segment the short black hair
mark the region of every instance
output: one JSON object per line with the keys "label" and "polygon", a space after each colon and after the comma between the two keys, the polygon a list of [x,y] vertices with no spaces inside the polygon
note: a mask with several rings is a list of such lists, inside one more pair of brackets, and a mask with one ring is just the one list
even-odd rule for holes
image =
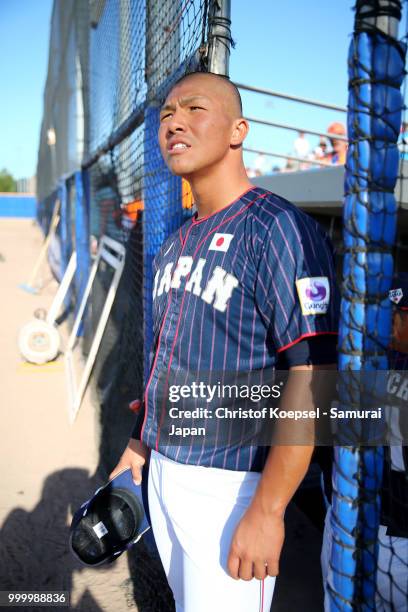
{"label": "short black hair", "polygon": [[218,74],[210,72],[204,71],[191,71],[193,72],[188,72],[183,75],[174,82],[169,89],[168,94],[174,87],[188,78],[192,76],[201,75],[210,75],[217,78],[224,80],[230,87],[235,97],[238,104],[241,115],[243,114],[243,110],[242,99],[239,90],[235,84],[230,80],[228,76]]}

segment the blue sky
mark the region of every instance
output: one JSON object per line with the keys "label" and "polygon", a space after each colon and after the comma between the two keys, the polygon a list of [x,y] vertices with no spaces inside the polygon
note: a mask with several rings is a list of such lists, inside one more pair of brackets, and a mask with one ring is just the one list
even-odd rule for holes
{"label": "blue sky", "polygon": [[[236,47],[231,53],[230,72],[232,80],[343,106],[347,105],[347,53],[353,26],[354,14],[352,10],[355,0],[286,0],[278,3],[271,0],[260,0],[250,3],[245,0],[232,0],[232,29]],[[0,168],[7,167],[16,177],[29,176],[35,173],[48,55],[49,29],[53,0],[0,0],[0,55],[2,59],[2,96],[0,102]],[[302,127],[324,131],[332,120],[344,120],[344,115],[250,93],[243,93],[245,114],[278,122],[290,123]],[[273,128],[252,126],[247,145],[285,154],[291,151],[295,133]],[[283,162],[269,158],[268,166]],[[310,143],[314,146],[318,137],[309,137]]]}
{"label": "blue sky", "polygon": [[35,172],[43,103],[43,93],[45,82],[48,56],[49,28],[52,6],[52,0],[0,0],[0,45],[2,92],[0,100],[0,169],[5,167],[17,177],[32,176]]}
{"label": "blue sky", "polygon": [[[289,94],[343,106],[347,105],[347,54],[354,23],[353,1],[348,0],[287,0],[277,3],[270,0],[257,0],[251,3],[253,9],[248,13],[248,3],[244,0],[232,0],[232,30],[236,45],[231,54],[230,73],[232,80]],[[325,131],[328,125],[335,120],[345,121],[345,115],[257,94],[242,92],[245,115],[312,129]],[[252,125],[247,141],[248,146],[286,154],[291,152],[296,132],[261,126]],[[282,165],[283,161],[268,157],[267,166]],[[318,137],[309,136],[311,146],[317,144]],[[254,156],[247,156],[247,163]]]}

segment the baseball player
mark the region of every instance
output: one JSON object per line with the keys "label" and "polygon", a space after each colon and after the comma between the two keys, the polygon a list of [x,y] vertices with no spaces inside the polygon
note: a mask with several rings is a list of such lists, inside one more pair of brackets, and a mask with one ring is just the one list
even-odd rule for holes
{"label": "baseball player", "polygon": [[[160,113],[159,144],[164,159],[171,172],[190,181],[197,213],[165,241],[154,262],[153,317],[154,337],[149,380],[146,385],[142,409],[128,445],[111,477],[129,465],[137,482],[141,480],[141,468],[149,457],[148,495],[152,526],[162,563],[174,595],[177,612],[202,612],[228,610],[251,612],[270,609],[284,535],[284,515],[286,507],[306,473],[313,448],[310,439],[303,444],[267,447],[229,441],[227,429],[232,423],[213,414],[213,403],[207,402],[206,422],[213,424],[210,437],[197,430],[174,443],[164,425],[172,408],[163,391],[176,377],[190,381],[200,372],[252,373],[278,367],[289,369],[289,378],[280,400],[280,408],[314,408],[311,386],[316,371],[336,362],[337,304],[332,252],[326,235],[313,220],[281,197],[251,185],[245,172],[242,150],[249,123],[243,118],[239,91],[227,78],[207,73],[194,73],[181,78],[170,91]],[[302,380],[293,382],[294,370],[303,370]]]}
{"label": "baseball player", "polygon": [[[378,533],[378,552],[376,582],[375,609],[380,612],[390,610],[397,612],[406,612],[408,605],[408,518],[407,514],[408,496],[407,470],[408,466],[408,453],[404,440],[408,432],[408,419],[406,413],[406,401],[408,393],[408,381],[403,371],[408,369],[408,274],[402,273],[394,281],[388,296],[394,305],[392,334],[392,340],[389,351],[388,398],[396,400],[396,405],[385,406],[390,442],[390,446],[384,447],[384,462],[381,495],[381,512]],[[327,581],[331,582],[331,570],[330,566],[331,544],[333,538],[331,510],[329,505],[325,523],[321,561],[325,590],[325,610],[329,611],[330,607],[327,589]],[[325,479],[325,493],[330,503],[332,494],[331,479],[331,472],[333,456],[326,453],[325,459],[321,463]]]}

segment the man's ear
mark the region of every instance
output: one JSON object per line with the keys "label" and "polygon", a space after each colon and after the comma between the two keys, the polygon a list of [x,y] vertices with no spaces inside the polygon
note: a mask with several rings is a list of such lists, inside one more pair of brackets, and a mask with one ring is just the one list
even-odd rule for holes
{"label": "man's ear", "polygon": [[236,146],[242,144],[246,137],[249,131],[249,124],[247,120],[241,117],[241,118],[235,120],[231,137],[231,145]]}

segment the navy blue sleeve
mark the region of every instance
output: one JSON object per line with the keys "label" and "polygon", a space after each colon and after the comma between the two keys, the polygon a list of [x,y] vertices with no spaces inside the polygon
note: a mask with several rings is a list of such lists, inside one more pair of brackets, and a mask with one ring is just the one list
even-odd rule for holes
{"label": "navy blue sleeve", "polygon": [[320,226],[310,216],[291,208],[278,215],[265,241],[259,264],[256,296],[257,304],[266,322],[270,338],[277,352],[284,351],[304,338],[324,334],[337,334],[338,324],[339,294],[335,276],[334,258],[330,241]]}
{"label": "navy blue sleeve", "polygon": [[323,334],[316,336],[312,336],[299,341],[280,353],[277,368],[287,369],[291,367],[303,365],[321,365],[337,363],[337,335]]}

